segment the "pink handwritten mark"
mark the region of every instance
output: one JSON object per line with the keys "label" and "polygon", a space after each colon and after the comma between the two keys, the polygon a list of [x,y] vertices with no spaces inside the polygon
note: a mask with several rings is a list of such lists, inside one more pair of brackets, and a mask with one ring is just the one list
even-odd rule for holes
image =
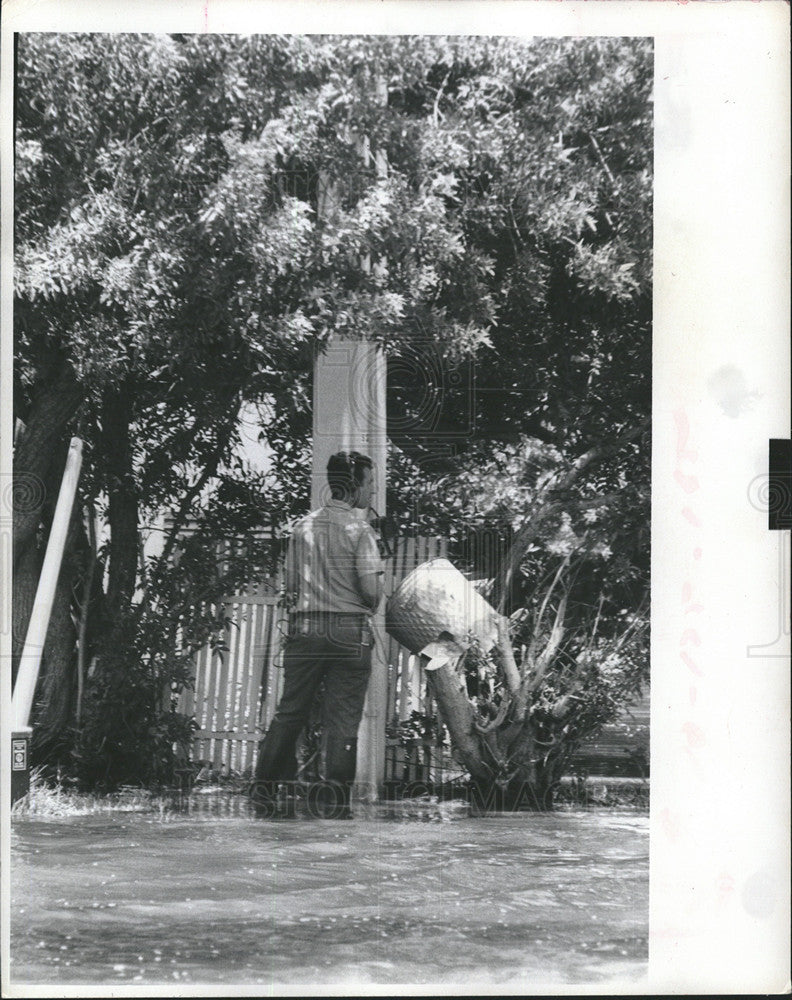
{"label": "pink handwritten mark", "polygon": [[702,526],[697,516],[691,508],[686,506],[682,510],[683,515],[694,527],[699,528]]}
{"label": "pink handwritten mark", "polygon": [[696,450],[688,448],[687,444],[689,436],[689,421],[686,412],[682,409],[677,409],[674,413],[674,418],[677,428],[677,444],[676,448],[678,461],[687,460],[694,462],[697,460],[698,454]]}
{"label": "pink handwritten mark", "polygon": [[680,653],[680,657],[690,671],[697,676],[703,677],[704,673],[701,669],[689,655],[689,654],[684,651]]}
{"label": "pink handwritten mark", "polygon": [[208,31],[208,0],[206,0],[203,7],[204,25],[203,31]]}
{"label": "pink handwritten mark", "polygon": [[735,887],[735,881],[733,876],[727,872],[722,872],[719,876],[717,881],[718,895],[721,902],[725,901],[734,893]]}
{"label": "pink handwritten mark", "polygon": [[701,728],[691,721],[687,721],[682,727],[687,739],[689,749],[700,748],[706,744],[706,738],[704,733]]}
{"label": "pink handwritten mark", "polygon": [[[688,628],[684,632],[680,640],[680,645],[692,644],[697,646],[701,646],[701,639],[696,629]],[[685,650],[679,653],[681,658],[691,672],[698,676],[704,676],[703,672],[698,666],[692,658]]]}
{"label": "pink handwritten mark", "polygon": [[685,630],[680,641],[681,645],[689,644],[691,643],[697,646],[701,646],[701,640],[699,635],[695,629],[690,628]]}
{"label": "pink handwritten mark", "polygon": [[692,586],[688,580],[683,584],[682,595],[683,604],[685,604],[685,613],[700,613],[703,609],[703,605],[699,603],[693,602],[693,593]]}
{"label": "pink handwritten mark", "polygon": [[683,489],[688,494],[695,492],[699,489],[699,482],[696,476],[686,474],[677,469],[674,473],[674,477],[677,482]]}

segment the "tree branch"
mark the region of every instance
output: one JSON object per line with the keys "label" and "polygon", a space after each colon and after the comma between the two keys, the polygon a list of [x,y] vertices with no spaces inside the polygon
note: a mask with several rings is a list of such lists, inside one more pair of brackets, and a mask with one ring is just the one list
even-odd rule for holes
{"label": "tree branch", "polygon": [[451,75],[449,70],[437,91],[433,106],[432,120],[435,127],[437,127],[439,123],[439,103],[446,85]]}
{"label": "tree branch", "polygon": [[497,581],[499,585],[494,588],[495,593],[499,593],[498,611],[503,614],[515,571],[532,541],[538,534],[544,522],[561,508],[560,501],[547,501],[547,495],[563,491],[572,486],[586,468],[620,451],[622,447],[641,435],[651,425],[648,417],[618,437],[613,442],[597,444],[578,457],[566,472],[553,475],[541,488],[522,526],[515,535],[506,561]]}
{"label": "tree branch", "polygon": [[559,604],[551,634],[545,648],[535,662],[535,667],[530,674],[526,675],[516,699],[515,717],[519,722],[524,718],[530,694],[538,688],[550,663],[558,650],[564,631],[564,624],[567,602],[567,597],[565,593]]}
{"label": "tree branch", "polygon": [[552,581],[546,592],[538,615],[535,624],[534,633],[529,644],[528,658],[531,664],[534,664],[536,657],[536,640],[544,615],[546,608],[553,591],[560,579],[571,558],[571,552],[564,559],[558,568]]}
{"label": "tree branch", "polygon": [[601,165],[607,176],[611,185],[612,190],[615,194],[618,190],[618,186],[615,178],[607,163],[595,138],[592,133],[587,133],[589,139],[593,147]]}
{"label": "tree branch", "polygon": [[475,719],[473,723],[475,731],[482,735],[485,735],[498,729],[504,720],[513,702],[512,696],[506,693],[502,700],[495,717],[487,723],[482,723]]}
{"label": "tree branch", "polygon": [[97,557],[97,543],[95,521],[95,514],[93,502],[89,502],[87,508],[89,535],[89,562],[83,592],[83,599],[79,627],[77,651],[77,688],[75,717],[77,726],[80,726],[85,674],[85,658],[88,616],[95,568]]}
{"label": "tree branch", "polygon": [[108,388],[103,401],[102,411],[103,429],[103,449],[107,459],[108,518],[110,526],[110,550],[107,593],[107,602],[112,616],[118,616],[133,597],[137,577],[138,501],[134,470],[132,445],[130,434],[133,406],[131,385],[126,383],[121,386]]}
{"label": "tree branch", "polygon": [[508,619],[499,615],[497,624],[498,636],[498,642],[493,652],[503,673],[508,691],[514,696],[519,690],[521,683],[521,674],[516,662],[510,637]]}
{"label": "tree branch", "polygon": [[530,689],[535,689],[549,664],[557,651],[564,633],[564,623],[568,597],[565,592],[559,603],[550,636],[544,649],[537,660],[537,676],[530,681]]}
{"label": "tree branch", "polygon": [[146,599],[153,585],[158,582],[169,560],[179,534],[187,520],[192,504],[208,481],[215,475],[221,458],[229,442],[237,421],[238,407],[232,407],[233,418],[228,420],[218,437],[218,441],[208,461],[197,480],[193,483],[184,496],[175,515],[164,546],[151,574],[140,603],[138,615],[142,614]]}
{"label": "tree branch", "polygon": [[629,429],[610,443],[600,443],[594,446],[580,456],[573,462],[571,468],[555,483],[555,476],[551,478],[545,486],[545,491],[554,491],[565,490],[574,483],[582,472],[589,466],[619,452],[622,447],[641,435],[650,425],[650,418],[647,417],[634,427]]}

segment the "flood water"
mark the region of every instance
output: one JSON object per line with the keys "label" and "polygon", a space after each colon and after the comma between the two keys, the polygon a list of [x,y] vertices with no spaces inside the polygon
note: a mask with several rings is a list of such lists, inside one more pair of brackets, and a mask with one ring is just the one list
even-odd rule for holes
{"label": "flood water", "polygon": [[543,984],[589,984],[597,988],[619,981],[637,990],[646,972],[648,916],[648,815],[607,810],[548,814],[506,814],[441,822],[397,821],[369,816],[348,821],[258,820],[246,815],[215,816],[114,813],[54,821],[15,819],[12,827],[11,978],[12,984],[222,986],[424,984],[440,988],[508,985],[531,993]]}

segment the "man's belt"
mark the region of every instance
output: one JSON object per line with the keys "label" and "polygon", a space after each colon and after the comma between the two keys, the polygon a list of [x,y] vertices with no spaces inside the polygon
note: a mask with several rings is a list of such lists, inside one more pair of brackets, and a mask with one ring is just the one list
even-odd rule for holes
{"label": "man's belt", "polygon": [[292,616],[292,622],[297,628],[323,626],[330,624],[337,624],[341,626],[362,626],[368,622],[369,614],[365,612],[352,612],[319,611],[315,612],[295,612]]}
{"label": "man's belt", "polygon": [[358,612],[324,611],[300,611],[293,613],[295,619],[300,620],[304,619],[308,621],[325,620],[329,619],[354,622],[367,620],[371,613],[362,611]]}
{"label": "man's belt", "polygon": [[323,611],[319,612],[294,612],[290,619],[290,635],[321,634],[332,635],[334,628],[349,629],[355,628],[360,630],[360,642],[364,645],[371,645],[372,641],[370,622],[370,614],[365,612],[345,612]]}

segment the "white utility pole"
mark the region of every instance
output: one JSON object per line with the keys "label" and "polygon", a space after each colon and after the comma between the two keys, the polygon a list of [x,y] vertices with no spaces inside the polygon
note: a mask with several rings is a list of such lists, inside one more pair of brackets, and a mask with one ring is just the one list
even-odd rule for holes
{"label": "white utility pole", "polygon": [[[333,337],[324,353],[317,354],[314,369],[312,486],[311,508],[315,509],[327,500],[328,494],[326,469],[329,456],[338,451],[357,450],[369,456],[373,461],[375,488],[371,504],[379,516],[385,516],[387,434],[386,429],[386,361],[383,352],[373,342]],[[374,616],[375,641],[372,650],[372,671],[359,733],[356,781],[360,792],[368,797],[378,794],[384,779],[387,696],[387,663],[385,657],[384,612]],[[332,213],[332,187],[326,184],[320,196],[319,215],[327,217]],[[373,157],[377,178],[381,180],[387,177],[387,161],[383,150],[377,150]],[[364,165],[370,165],[372,158],[368,137],[361,137],[357,143]],[[387,101],[387,87],[382,77],[375,77],[377,99],[384,105]],[[371,260],[363,259],[360,267],[367,272],[371,266]],[[366,512],[357,511],[362,518]]]}

